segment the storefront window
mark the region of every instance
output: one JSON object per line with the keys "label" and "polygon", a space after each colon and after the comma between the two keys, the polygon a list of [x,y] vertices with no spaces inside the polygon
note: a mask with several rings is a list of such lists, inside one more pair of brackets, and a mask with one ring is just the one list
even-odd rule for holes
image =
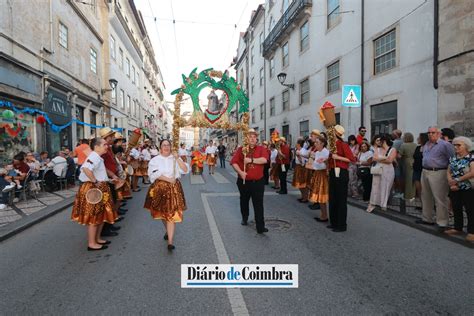
{"label": "storefront window", "polygon": [[[78,140],[79,142],[79,140],[84,138],[84,126],[81,124],[76,124],[77,141]],[[78,121],[84,122],[84,108],[77,106],[76,109],[76,117]]]}
{"label": "storefront window", "polygon": [[3,113],[6,109],[0,109],[0,164],[3,165],[8,164],[12,161],[13,156],[21,152],[35,151],[35,135],[34,130],[35,126],[34,117],[28,114],[15,113],[14,118],[10,119],[4,118]]}
{"label": "storefront window", "polygon": [[371,135],[377,135],[385,133],[390,133],[397,128],[397,101],[394,101],[375,105],[371,107]]}

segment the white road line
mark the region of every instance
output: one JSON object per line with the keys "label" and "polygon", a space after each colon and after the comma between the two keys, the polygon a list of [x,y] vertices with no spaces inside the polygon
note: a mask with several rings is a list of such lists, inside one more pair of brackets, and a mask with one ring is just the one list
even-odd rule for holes
{"label": "white road line", "polygon": [[201,175],[192,175],[191,173],[190,180],[191,185],[200,184],[204,184],[205,182]]}
{"label": "white road line", "polygon": [[[209,196],[223,196],[221,195],[230,196],[230,195],[220,193],[219,195],[211,194],[201,193],[201,197],[206,215],[210,228],[213,241],[216,251],[219,263],[220,264],[230,264],[230,260],[229,258],[212,212],[207,198]],[[239,288],[235,289],[228,288],[227,291],[228,298],[231,305],[232,311],[234,315],[249,315],[249,313],[240,289]],[[237,193],[230,193],[231,195],[235,195]]]}
{"label": "white road line", "polygon": [[214,173],[216,174],[212,174],[212,176],[217,183],[222,184],[226,184],[230,183],[223,175],[218,172]]}
{"label": "white road line", "polygon": [[[207,197],[222,197],[239,196],[239,192],[226,192],[224,193],[201,193],[201,197],[206,215],[209,225],[219,264],[229,264],[231,263],[218,228]],[[241,292],[240,288],[234,289],[228,288],[227,291],[228,298],[234,315],[249,315],[247,307]],[[275,196],[280,194],[274,192],[265,192],[265,195]],[[294,195],[298,194],[298,191],[289,191],[289,194]]]}

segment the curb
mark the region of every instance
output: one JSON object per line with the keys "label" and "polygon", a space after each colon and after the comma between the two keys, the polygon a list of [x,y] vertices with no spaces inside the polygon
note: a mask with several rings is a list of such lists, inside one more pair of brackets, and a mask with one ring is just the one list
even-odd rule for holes
{"label": "curb", "polygon": [[21,219],[15,222],[0,228],[0,242],[12,237],[17,234],[36,224],[41,222],[46,219],[66,209],[73,205],[75,197],[74,196],[65,199],[62,201],[56,204],[48,206],[44,209],[36,213]]}
{"label": "curb", "polygon": [[[377,208],[371,213],[388,219],[389,219],[410,227],[450,241],[469,248],[474,249],[474,243],[470,243],[465,241],[463,237],[459,236],[453,236],[438,232],[436,225],[431,226],[423,225],[414,222],[419,218],[409,215],[403,215],[396,211],[389,208],[385,211],[382,211]],[[363,210],[367,209],[367,205],[364,203],[349,199],[348,200],[348,204]]]}

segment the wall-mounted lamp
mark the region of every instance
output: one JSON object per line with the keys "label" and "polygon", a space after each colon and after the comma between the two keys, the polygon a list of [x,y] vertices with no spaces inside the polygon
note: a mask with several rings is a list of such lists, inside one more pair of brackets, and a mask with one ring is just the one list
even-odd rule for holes
{"label": "wall-mounted lamp", "polygon": [[119,82],[115,79],[109,79],[109,84],[111,88],[112,89],[101,89],[102,94],[106,92],[111,91],[115,89],[118,83]]}
{"label": "wall-mounted lamp", "polygon": [[285,86],[290,88],[294,90],[295,89],[295,85],[293,84],[286,84],[284,83],[286,79],[287,75],[287,74],[282,72],[277,75],[278,80],[282,86]]}

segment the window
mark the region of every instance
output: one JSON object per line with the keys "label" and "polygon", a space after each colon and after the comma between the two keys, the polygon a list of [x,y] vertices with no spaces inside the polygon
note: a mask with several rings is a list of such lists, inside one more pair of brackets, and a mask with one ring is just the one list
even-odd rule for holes
{"label": "window", "polygon": [[[97,113],[98,112],[90,111],[90,124],[94,125],[98,125],[97,118]],[[92,127],[91,128],[90,130],[91,136],[96,136],[96,129]]]}
{"label": "window", "polygon": [[127,95],[127,99],[126,108],[127,113],[130,113],[131,102],[131,98],[130,95]]}
{"label": "window", "polygon": [[282,128],[282,136],[286,138],[287,142],[287,144],[291,144],[291,138],[289,132],[289,125],[283,125]]}
{"label": "window", "polygon": [[125,107],[125,96],[124,91],[122,88],[120,91],[120,100],[121,108],[124,109]]}
{"label": "window", "polygon": [[289,62],[289,49],[288,42],[286,42],[282,47],[282,67],[284,67],[288,66]]}
{"label": "window", "polygon": [[132,66],[132,83],[135,84],[136,76],[135,78],[136,71],[135,73],[135,68],[136,67]]}
{"label": "window", "polygon": [[263,37],[263,33],[262,31],[259,35],[259,51],[261,56],[263,49],[263,44],[264,40]]}
{"label": "window", "polygon": [[306,50],[309,46],[309,30],[308,21],[306,21],[300,28],[300,51],[302,51]]}
{"label": "window", "polygon": [[304,137],[309,136],[309,122],[310,121],[306,120],[299,123],[300,127],[300,136]]}
{"label": "window", "polygon": [[135,116],[136,103],[136,99],[135,101],[134,99],[132,103],[131,114]]}
{"label": "window", "polygon": [[329,29],[336,25],[338,23],[339,17],[339,9],[340,7],[339,0],[327,0],[327,27]]}
{"label": "window", "polygon": [[255,64],[254,63],[254,46],[252,46],[251,49],[251,65]]}
{"label": "window", "polygon": [[327,67],[327,93],[330,93],[339,90],[340,86],[339,79],[339,61],[337,61]]}
{"label": "window", "polygon": [[59,34],[58,40],[60,45],[65,48],[68,49],[68,29],[63,23],[59,22]]}
{"label": "window", "polygon": [[289,109],[289,90],[284,90],[282,94],[282,111],[285,111]]}
{"label": "window", "polygon": [[373,105],[371,108],[371,135],[375,135],[385,133],[390,133],[397,128],[397,100],[389,102]]}
{"label": "window", "polygon": [[255,123],[255,109],[252,109],[251,112],[251,122],[254,123]]}
{"label": "window", "polygon": [[[76,124],[76,131],[77,139],[81,139],[85,138],[84,131],[84,125],[80,124]],[[76,119],[82,122],[84,122],[84,108],[80,106],[76,106]]]}
{"label": "window", "polygon": [[310,94],[309,79],[306,79],[300,82],[300,105],[303,104],[308,103],[310,98]]}
{"label": "window", "polygon": [[263,86],[264,80],[264,71],[263,66],[260,70],[260,86]]}
{"label": "window", "polygon": [[117,96],[117,92],[116,88],[117,90],[116,86],[112,89],[111,94],[112,102],[116,104],[117,100],[116,101]]}
{"label": "window", "polygon": [[394,68],[396,65],[396,33],[395,29],[380,37],[374,41],[374,74],[378,74],[387,70]]}
{"label": "window", "polygon": [[116,49],[115,40],[113,36],[110,36],[110,43],[109,41],[110,49],[110,55],[113,60],[117,59],[116,58]]}
{"label": "window", "polygon": [[275,73],[275,65],[273,56],[270,60],[269,67],[269,77],[272,78],[273,78],[273,77]]}
{"label": "window", "polygon": [[120,47],[119,50],[119,68],[122,69],[123,69],[124,57],[123,51]]}
{"label": "window", "polygon": [[260,133],[260,141],[264,141],[265,139],[264,130],[261,130]]}
{"label": "window", "polygon": [[136,83],[138,88],[140,85],[139,80],[140,76],[139,78],[139,73],[137,70],[136,75]]}
{"label": "window", "polygon": [[92,48],[90,48],[90,68],[93,73],[97,73],[97,52]]}
{"label": "window", "polygon": [[254,77],[252,77],[251,80],[251,92],[253,95],[254,91]]}
{"label": "window", "polygon": [[260,120],[263,120],[264,118],[264,104],[262,104],[264,103],[260,104]]}
{"label": "window", "polygon": [[275,114],[275,99],[274,97],[270,99],[270,116],[274,116]]}
{"label": "window", "polygon": [[130,62],[129,58],[126,58],[125,71],[126,75],[130,78]]}
{"label": "window", "polygon": [[341,124],[341,113],[335,113],[336,123],[337,124]]}

